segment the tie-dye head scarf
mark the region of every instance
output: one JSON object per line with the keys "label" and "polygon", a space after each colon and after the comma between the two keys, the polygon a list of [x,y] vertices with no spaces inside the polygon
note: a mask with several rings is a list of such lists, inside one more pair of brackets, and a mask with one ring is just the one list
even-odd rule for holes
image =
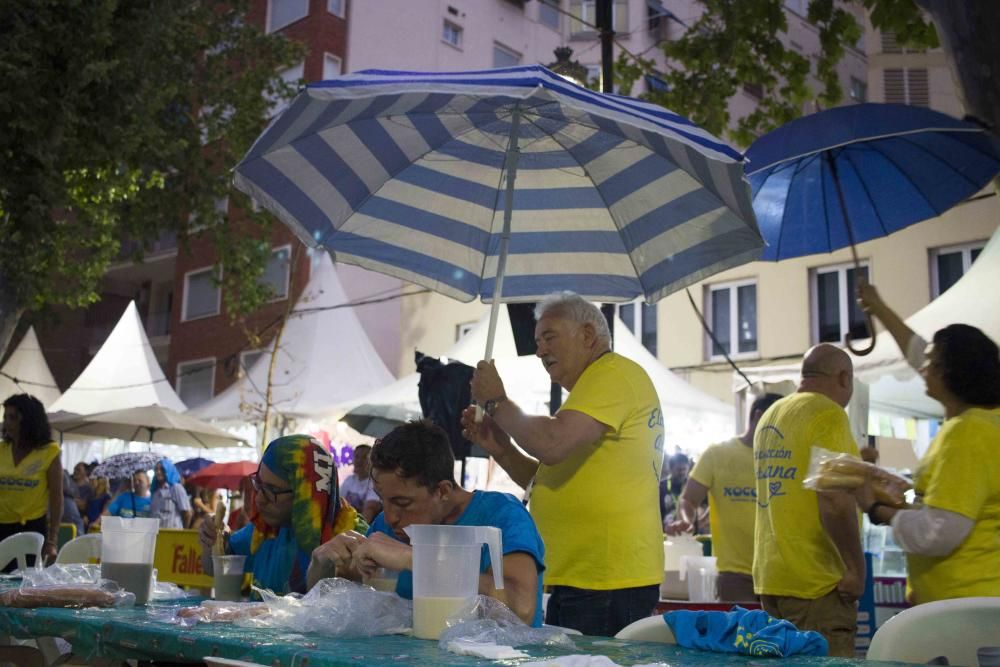
{"label": "tie-dye head scarf", "polygon": [[[181,483],[181,477],[175,466],[171,460],[167,458],[163,458],[156,464],[163,468],[165,479],[165,486],[170,487],[175,484]],[[156,492],[161,484],[154,473],[154,478],[151,486],[152,492]]]}
{"label": "tie-dye head scarf", "polygon": [[[337,534],[355,528],[358,516],[355,510],[339,496],[339,487],[336,468],[332,455],[312,436],[297,434],[274,439],[262,455],[261,463],[286,482],[293,491],[292,498],[291,529],[299,549],[308,553]],[[254,526],[250,552],[255,554],[261,543],[277,534],[279,530],[266,525],[254,506],[250,519]]]}

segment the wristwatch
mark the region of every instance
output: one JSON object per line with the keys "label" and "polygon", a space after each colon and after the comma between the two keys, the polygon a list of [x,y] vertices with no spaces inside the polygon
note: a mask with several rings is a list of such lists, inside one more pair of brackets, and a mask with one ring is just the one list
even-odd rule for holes
{"label": "wristwatch", "polygon": [[484,412],[492,418],[494,415],[496,409],[501,403],[507,399],[506,395],[502,395],[495,399],[490,399],[485,402],[483,406]]}

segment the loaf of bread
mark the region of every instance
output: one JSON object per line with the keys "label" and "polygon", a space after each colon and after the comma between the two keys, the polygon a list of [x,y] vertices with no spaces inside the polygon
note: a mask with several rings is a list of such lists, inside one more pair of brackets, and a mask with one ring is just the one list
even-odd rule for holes
{"label": "loaf of bread", "polygon": [[177,616],[181,618],[196,619],[202,622],[232,622],[245,618],[251,618],[263,616],[269,614],[269,609],[266,604],[259,602],[233,602],[222,605],[209,603],[194,607],[183,607],[177,611]]}
{"label": "loaf of bread", "polygon": [[887,471],[873,464],[857,459],[845,456],[840,456],[823,461],[820,465],[815,482],[818,489],[828,489],[853,490],[862,485],[866,478],[871,479],[873,492],[877,501],[897,508],[906,506],[905,492],[913,486],[907,479]]}
{"label": "loaf of bread", "polygon": [[67,608],[102,607],[110,607],[114,605],[117,597],[114,593],[94,587],[72,586],[47,586],[43,587],[30,587],[8,590],[0,593],[0,605],[9,607],[24,608],[52,607]]}

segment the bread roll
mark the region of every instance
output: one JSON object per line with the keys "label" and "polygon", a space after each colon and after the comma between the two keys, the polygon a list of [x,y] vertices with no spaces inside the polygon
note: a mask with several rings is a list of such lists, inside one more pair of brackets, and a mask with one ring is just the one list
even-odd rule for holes
{"label": "bread roll", "polygon": [[836,489],[845,490],[851,490],[859,487],[864,483],[865,479],[863,475],[849,474],[845,474],[837,472],[821,472],[816,478],[816,484],[817,488],[825,490],[832,490]]}
{"label": "bread roll", "polygon": [[71,608],[96,607],[112,607],[116,600],[116,595],[110,592],[93,587],[71,586],[47,586],[45,587],[25,588],[3,591],[0,595],[0,605],[4,606],[22,608],[50,607]]}

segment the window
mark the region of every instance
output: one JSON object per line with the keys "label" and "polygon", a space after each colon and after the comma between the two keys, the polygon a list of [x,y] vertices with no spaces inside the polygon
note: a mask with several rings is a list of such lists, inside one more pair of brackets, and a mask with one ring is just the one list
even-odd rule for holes
{"label": "window", "polygon": [[186,273],[185,278],[184,298],[182,308],[182,322],[216,315],[220,312],[221,298],[221,291],[216,280],[216,271],[214,267],[210,267]]}
{"label": "window", "polygon": [[711,337],[707,337],[706,348],[709,352],[708,359],[715,359],[723,357],[723,353],[732,357],[751,355],[758,352],[757,302],[757,288],[755,280],[709,286],[707,296],[706,319],[719,345],[712,342]]}
{"label": "window", "polygon": [[539,22],[544,25],[556,31],[560,30],[560,21],[561,15],[559,9],[559,0],[542,0],[538,3],[539,11]]}
{"label": "window", "polygon": [[862,103],[867,102],[867,83],[854,77],[850,77],[850,95],[851,99],[858,103]]}
{"label": "window", "polygon": [[326,80],[338,77],[342,74],[342,61],[340,57],[327,53],[324,55],[323,72],[323,79]]}
{"label": "window", "polygon": [[785,8],[803,17],[807,16],[809,0],[785,0],[784,3]]}
{"label": "window", "polygon": [[936,298],[946,291],[960,279],[968,270],[978,257],[984,246],[984,242],[931,249],[930,257],[931,299]]}
{"label": "window", "polygon": [[445,20],[443,26],[442,40],[447,43],[457,48],[461,48],[462,44],[462,28],[459,26],[449,21]]}
{"label": "window", "polygon": [[[303,62],[282,71],[279,76],[286,83],[291,85],[293,90],[297,89],[300,85],[304,75],[304,62]],[[280,99],[275,95],[268,95],[271,106],[270,116],[273,117],[277,115],[287,107],[290,101],[287,99]]]}
{"label": "window", "polygon": [[456,341],[460,340],[474,328],[477,322],[473,321],[471,322],[460,323],[456,325],[455,338]]}
{"label": "window", "polygon": [[345,16],[344,12],[345,0],[328,0],[327,4],[327,8],[328,12],[334,15],[342,18]]}
{"label": "window", "polygon": [[284,246],[274,250],[270,259],[260,279],[261,284],[270,286],[275,296],[273,300],[282,300],[288,296],[291,246]]}
{"label": "window", "polygon": [[309,0],[268,0],[267,32],[270,33],[279,30],[307,16],[309,8]]}
{"label": "window", "polygon": [[925,107],[929,106],[929,89],[928,70],[924,68],[888,68],[883,71],[884,97],[886,103],[894,103]]}
{"label": "window", "polygon": [[238,373],[239,377],[244,377],[259,359],[265,355],[265,350],[248,350],[240,353],[240,367]]}
{"label": "window", "polygon": [[[586,33],[594,33],[597,25],[597,5],[596,0],[571,0],[569,13],[576,19],[571,21],[571,34]],[[618,33],[624,33],[628,31],[628,0],[615,0],[612,15],[612,29]]]}
{"label": "window", "polygon": [[215,358],[198,360],[179,363],[177,367],[177,376],[176,387],[178,395],[189,409],[206,402],[214,396]]}
{"label": "window", "polygon": [[521,61],[521,54],[498,43],[494,43],[493,54],[493,68],[512,67],[519,65]]}
{"label": "window", "polygon": [[[824,342],[841,343],[848,332],[856,340],[864,338],[868,335],[863,313],[857,305],[855,296],[856,292],[857,271],[852,264],[817,269],[813,272],[811,282],[813,340],[817,343]],[[869,276],[869,266],[861,266],[861,275],[867,280]]]}
{"label": "window", "polygon": [[651,305],[640,302],[618,305],[618,316],[629,330],[634,334],[638,333],[642,343],[655,357],[657,353],[657,312],[656,305]]}

